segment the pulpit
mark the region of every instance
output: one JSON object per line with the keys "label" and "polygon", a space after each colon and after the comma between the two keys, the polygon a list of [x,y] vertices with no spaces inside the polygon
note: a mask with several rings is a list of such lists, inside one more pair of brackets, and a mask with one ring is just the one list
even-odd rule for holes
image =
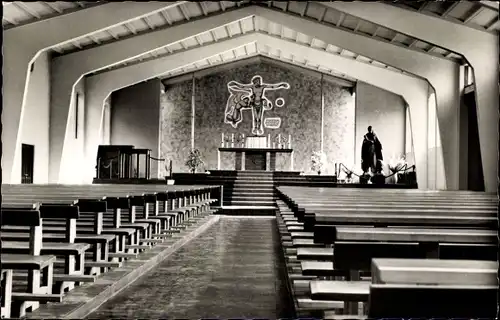
{"label": "pulpit", "polygon": [[98,148],[96,169],[97,173],[96,175],[97,179],[118,179],[125,178],[129,170],[125,170],[130,166],[129,157],[130,152],[135,146],[127,145],[100,145]]}
{"label": "pulpit", "polygon": [[138,178],[146,179],[150,179],[150,173],[151,149],[135,149],[134,146],[128,145],[100,145],[98,149],[96,170],[97,174],[96,175],[97,179],[102,179],[109,180]]}

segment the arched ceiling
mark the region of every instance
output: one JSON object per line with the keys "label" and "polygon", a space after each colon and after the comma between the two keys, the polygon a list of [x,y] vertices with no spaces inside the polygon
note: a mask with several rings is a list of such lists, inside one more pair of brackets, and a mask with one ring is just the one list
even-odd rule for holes
{"label": "arched ceiling", "polygon": [[[323,5],[319,2],[283,1],[204,1],[200,2],[178,1],[176,6],[108,28],[51,48],[55,56],[68,54],[128,38],[142,35],[160,29],[182,24],[205,17],[220,14],[226,11],[235,10],[239,7],[255,5],[301,17],[355,34],[358,34],[444,59],[461,62],[462,57],[450,51],[372,23],[343,13]],[[263,32],[336,54],[355,59],[361,62],[369,63],[403,72],[379,62],[338,47],[333,43],[327,44],[311,36],[298,33],[291,29],[256,16],[250,19],[245,19],[165,47],[148,53],[111,68],[117,68],[181,50],[185,50],[211,42],[249,32]],[[484,32],[498,32],[498,3],[493,1],[481,1],[477,2],[465,1],[400,1],[393,4],[401,7],[484,30]],[[104,5],[108,2],[3,2],[4,15],[2,23],[5,29],[14,28],[35,21],[86,9],[90,6]],[[273,55],[281,59],[313,66],[321,69],[317,62],[309,61],[286,52],[282,52],[277,48],[259,48],[257,44],[256,52]],[[244,49],[229,55],[220,57],[221,62],[250,55]],[[218,61],[217,56],[211,61],[200,62],[209,65]]]}

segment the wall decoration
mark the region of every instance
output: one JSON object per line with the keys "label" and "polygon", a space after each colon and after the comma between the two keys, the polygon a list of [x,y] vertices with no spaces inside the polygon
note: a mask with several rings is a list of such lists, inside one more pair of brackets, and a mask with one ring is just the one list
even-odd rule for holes
{"label": "wall decoration", "polygon": [[280,97],[275,100],[275,105],[278,107],[283,107],[285,103],[285,102],[284,98]]}
{"label": "wall decoration", "polygon": [[[273,107],[273,103],[267,98],[265,94],[267,90],[290,89],[290,84],[283,82],[272,84],[263,83],[261,75],[256,75],[252,77],[250,84],[244,84],[233,81],[228,82],[227,87],[230,94],[226,106],[224,122],[229,124],[236,128],[243,119],[242,110],[252,109],[252,134],[257,135],[264,135],[264,129],[262,121],[265,110],[271,110]],[[281,107],[284,104],[284,98],[282,105],[280,100]]]}
{"label": "wall decoration", "polygon": [[268,118],[264,119],[264,127],[270,129],[276,129],[280,128],[281,122],[281,118],[277,117],[272,117],[274,118]]}

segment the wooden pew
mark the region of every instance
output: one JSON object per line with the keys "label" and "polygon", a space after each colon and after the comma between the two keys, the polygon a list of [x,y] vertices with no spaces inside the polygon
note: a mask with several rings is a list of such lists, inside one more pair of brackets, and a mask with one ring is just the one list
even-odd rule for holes
{"label": "wooden pew", "polygon": [[61,302],[63,297],[59,294],[52,294],[53,268],[53,264],[56,259],[54,255],[41,255],[42,243],[42,223],[39,210],[2,210],[1,221],[1,226],[26,226],[30,228],[29,253],[25,254],[12,254],[2,253],[0,264],[1,270],[24,271],[28,271],[28,283],[24,288],[20,288],[14,285],[12,294],[4,299],[5,304],[10,300],[11,304],[10,309],[6,304],[4,307],[4,312],[11,312],[11,314],[5,314],[5,317],[13,317],[24,316],[26,311],[38,309],[40,302]]}
{"label": "wooden pew", "polygon": [[[326,200],[320,197],[314,198],[315,193],[311,194],[307,194],[307,192],[302,192],[297,194],[297,197],[304,197],[309,199],[309,201],[305,200],[301,200],[301,205],[305,207],[306,206],[315,211],[319,208],[320,210],[326,207],[329,208],[333,206],[342,209],[347,209],[352,211],[361,209],[362,210],[368,210],[371,208],[366,204],[357,204],[359,199],[355,199],[356,204],[354,205],[347,201],[353,201],[353,199],[347,199],[337,198],[333,199],[330,197]],[[398,202],[393,199],[380,201],[379,199],[374,197],[368,201],[379,200],[377,208],[385,205],[384,209],[391,209],[390,206],[398,206],[399,209],[410,209],[412,205],[417,207],[412,209],[426,210],[429,207],[437,208],[442,210],[447,209],[455,209],[456,207],[448,203],[449,200],[434,197],[434,199],[427,199],[421,198],[429,201],[423,205],[416,201],[413,203],[408,202],[408,199],[403,200],[406,202]],[[490,204],[484,204],[484,197],[479,196],[476,203],[465,208],[460,208],[463,214],[480,214],[486,212],[492,214],[494,206]],[[333,249],[325,248],[309,248],[305,247],[296,249],[298,255],[303,253],[300,251],[316,251],[309,254],[315,255],[315,258],[326,260],[328,257],[333,258]],[[310,239],[312,233],[298,233],[288,232],[290,239],[297,244],[307,244],[306,239]],[[296,199],[296,197],[285,197],[282,192],[281,198],[286,201],[287,201],[296,216],[298,207],[296,202],[292,202],[291,199]],[[483,232],[482,237],[483,241],[491,242],[493,234],[493,232],[486,230],[481,230],[477,232],[486,231],[486,233]],[[300,229],[300,222],[293,219],[288,215],[286,224]],[[448,240],[443,241],[458,241],[457,237],[460,237],[460,230],[454,230],[458,232],[454,234],[447,233]],[[350,285],[355,287],[356,283],[347,284],[346,291],[350,288],[351,292],[344,292],[349,300],[349,293],[352,297],[352,293],[356,291],[354,287],[348,287]],[[333,236],[331,227],[330,229],[325,229],[324,237],[336,239],[335,232]],[[363,235],[370,234],[378,234],[375,232],[371,233],[369,232],[376,229],[381,230],[381,228],[369,228],[363,227],[362,231],[367,231],[363,233]],[[369,292],[366,287],[361,291],[365,301]],[[449,243],[456,248],[460,248],[464,244],[457,243]],[[328,264],[327,268],[333,271],[333,263],[323,262],[323,264]],[[343,250],[346,252],[345,257],[349,253],[356,252],[352,247],[351,250]],[[408,229],[414,229],[410,224],[408,227],[400,232],[407,232]],[[420,230],[420,236],[430,236],[425,234],[425,230]],[[385,237],[391,237],[387,230],[385,233]],[[434,232],[434,238],[436,235],[435,228],[429,232]],[[382,240],[378,237],[376,239],[370,238],[372,240]],[[335,241],[333,240],[326,242],[331,244]],[[353,232],[350,232],[351,236],[354,237]],[[359,231],[360,227],[357,227],[356,231]],[[482,240],[476,241],[471,242],[482,242]],[[421,244],[426,244],[423,240]],[[335,250],[335,255],[337,255],[337,250]],[[392,228],[383,228],[386,229],[394,229]],[[306,201],[306,205],[302,204]],[[352,227],[350,231],[354,231]],[[368,231],[364,230],[366,229],[371,229]],[[404,250],[400,251],[404,254]],[[360,240],[359,237],[355,240]],[[471,212],[464,212],[468,210]],[[403,244],[403,249],[404,247],[406,244]],[[479,246],[484,244],[480,243]],[[335,227],[339,228],[341,227],[337,226]],[[343,231],[349,231],[348,229]],[[473,245],[478,245],[477,243]]]}
{"label": "wooden pew", "polygon": [[[78,199],[87,200],[96,200],[103,197],[101,192],[97,191],[72,190],[70,193],[60,193],[55,195],[45,194],[36,196],[36,201],[45,201],[49,202],[58,201],[63,201],[70,202]],[[138,232],[143,232],[135,237],[142,235],[142,239],[147,239],[148,233],[151,227],[149,223],[141,223],[135,221],[135,212],[134,205],[141,205],[141,197],[136,197],[132,196],[131,203],[132,209],[129,216],[129,220],[124,225],[125,228],[131,228],[137,231],[129,232],[131,236]],[[87,215],[90,219],[86,220],[83,218],[78,221],[78,225],[84,227],[84,226],[89,228],[85,231],[88,233],[93,233],[94,224],[95,224],[91,216]],[[61,225],[56,221],[51,221],[47,223],[47,227],[57,227]],[[108,193],[124,195],[124,192],[120,190],[110,190]],[[107,230],[103,233],[109,234]],[[13,198],[7,198],[10,200]],[[107,211],[105,210],[103,214]]]}
{"label": "wooden pew", "polygon": [[[84,212],[95,211],[91,213],[92,219],[87,226],[88,228],[82,227],[81,222],[81,218],[77,219],[76,224],[77,233],[75,239],[75,243],[88,244],[93,245],[92,259],[87,259],[85,267],[87,268],[86,274],[91,275],[98,275],[101,268],[117,267],[120,265],[115,262],[111,263],[108,262],[108,246],[116,241],[116,233],[103,229],[102,214],[100,211],[106,208],[105,203],[94,200],[95,203],[88,201],[84,203],[78,201],[71,203],[69,200],[57,201],[57,199],[50,199],[55,204],[60,205],[74,205],[79,208],[82,207]],[[53,219],[46,217],[44,220],[44,232],[43,237],[46,241],[57,242],[65,242],[67,230],[65,223],[57,219]],[[3,228],[2,239],[14,241],[21,241],[26,240],[29,235],[18,228]],[[6,199],[7,205],[11,206],[28,205],[32,200],[19,201],[15,203],[11,202],[10,199]],[[128,234],[135,232],[134,230],[123,230]],[[55,263],[60,266],[60,261]]]}
{"label": "wooden pew", "polygon": [[[71,199],[82,194],[90,195],[88,193],[100,193],[105,192],[109,194],[111,192],[118,192],[123,194],[123,189],[132,190],[138,187],[128,185],[124,187],[120,186],[118,190],[112,190],[110,191],[106,188],[100,187],[94,188],[94,184],[91,189],[87,190],[90,187],[75,186],[80,191],[75,191],[74,188],[69,188],[65,186],[57,186],[57,188],[50,188],[48,193],[44,190],[44,197],[48,200],[53,200],[53,196],[50,195],[51,192],[56,193],[58,198],[61,198],[61,194],[64,194],[65,190],[69,190],[69,194],[66,194],[67,199]],[[129,204],[129,220],[135,221],[135,209],[136,207],[133,202],[138,202],[139,206],[147,207],[146,203],[141,203],[142,199],[138,196],[134,196]],[[136,241],[129,241],[128,246],[127,244],[128,249],[141,249],[138,247],[144,248],[145,246],[140,245],[136,236]],[[78,226],[83,226],[85,225],[90,226],[91,221],[85,222],[85,217],[79,220]],[[123,257],[124,253],[114,252],[109,255],[115,257]],[[141,240],[151,242],[159,242],[155,239],[147,238],[143,237]],[[147,219],[148,221],[154,225],[158,225],[156,219]],[[136,228],[145,228],[144,224],[137,224]],[[57,228],[57,222],[52,222],[51,227]],[[91,231],[79,228],[80,231],[88,233]],[[154,198],[154,195],[148,195],[143,198]],[[170,215],[178,216],[178,213],[169,213],[166,215]],[[156,203],[156,199],[153,199],[154,205],[152,206],[157,208]],[[129,231],[125,229],[115,230],[119,233],[121,231]],[[154,217],[162,219],[169,217],[159,216]],[[180,209],[176,209],[177,211],[184,212],[182,208]],[[161,236],[157,231],[154,236]],[[38,197],[37,200],[43,200],[43,197]],[[198,209],[200,207],[195,205],[194,209]],[[183,209],[186,210],[193,210],[193,208]],[[148,212],[144,214],[146,219],[147,217]],[[105,229],[103,233],[110,231]],[[43,189],[39,187],[34,189]],[[116,229],[116,220],[114,226]],[[107,188],[111,187],[115,188],[114,185]],[[123,207],[120,209],[128,209]],[[120,237],[120,233],[116,236]],[[173,190],[174,194],[177,191]],[[109,226],[107,223],[104,225]],[[205,203],[201,204],[205,206]],[[105,222],[111,222],[109,220]],[[127,256],[129,253],[125,253]]]}
{"label": "wooden pew", "polygon": [[2,318],[9,318],[11,315],[12,293],[13,277],[13,270],[1,268],[1,272],[0,297],[1,301],[1,305],[0,314]]}
{"label": "wooden pew", "polygon": [[[372,282],[363,282],[351,283],[339,281],[331,281],[317,280],[311,281],[310,288],[313,299],[328,300],[348,297],[354,301],[369,301],[368,316],[375,318],[398,317],[410,318],[419,317],[431,318],[440,317],[452,318],[457,317],[493,317],[496,313],[496,298],[498,262],[461,260],[403,259],[373,259],[372,266],[372,272],[374,276]],[[349,295],[345,295],[345,291],[349,291]]]}
{"label": "wooden pew", "polygon": [[[78,189],[80,191],[71,190],[71,188],[51,188],[49,185],[47,193],[47,188],[33,188],[38,190],[32,191],[35,195],[38,191],[42,196],[36,199],[42,200],[46,203],[40,206],[42,208],[51,209],[51,212],[69,207],[68,200],[73,201],[79,198],[79,201],[75,202],[72,207],[77,208],[87,208],[82,216],[78,217],[79,223],[91,222],[86,227],[77,227],[77,223],[60,223],[53,218],[48,213],[44,219],[43,225],[48,225],[47,229],[57,233],[51,235],[44,232],[43,235],[46,238],[56,238],[61,242],[57,243],[57,247],[52,248],[51,250],[58,250],[64,247],[63,250],[67,250],[69,244],[76,245],[75,241],[78,237],[75,232],[70,232],[73,236],[73,243],[68,243],[65,247],[62,241],[66,239],[66,233],[62,235],[68,225],[72,226],[79,231],[85,230],[87,232],[79,235],[83,238],[86,236],[100,235],[105,227],[105,217],[107,209],[107,200],[100,201],[96,198],[83,198],[75,196],[81,192],[88,196],[90,194],[86,190]],[[162,194],[156,192],[139,195],[139,205],[142,209],[143,220],[155,220],[155,217],[162,217],[157,220],[163,223],[167,222],[168,227],[177,223],[190,223],[189,219],[201,218],[202,215],[211,214],[218,211],[210,209],[210,205],[216,201],[210,197],[210,193],[218,187],[208,187],[195,188],[183,187],[177,187],[177,190],[168,190]],[[40,300],[41,302],[52,301],[61,301],[61,296],[43,293],[44,297],[40,297],[41,291],[37,291],[31,294],[31,299]],[[2,255],[2,270],[10,270],[14,268],[19,268],[19,265],[13,263],[19,263],[18,259],[11,261],[14,258],[4,259],[6,255]],[[11,199],[17,196],[27,198],[26,191],[30,188],[16,188],[13,192],[7,193]],[[18,250],[22,249],[27,238],[19,235],[28,235],[30,233],[16,232],[21,241],[18,246],[12,249]],[[16,293],[10,296],[13,302],[26,300],[26,294]],[[159,202],[163,201],[168,202],[170,199],[171,213],[164,207],[161,213]],[[97,203],[106,204],[106,210],[100,209],[96,210],[88,209]],[[106,256],[107,250],[99,252],[93,252],[94,256]],[[168,230],[154,229],[151,236],[155,235],[160,236],[160,231],[169,231]],[[21,308],[20,314],[23,314],[35,304]],[[3,272],[1,276],[9,280],[11,272]],[[55,257],[46,263],[50,263],[50,271],[52,271]],[[38,269],[49,269],[47,265],[42,264]],[[49,276],[46,274],[45,278],[52,280],[53,276],[50,272]],[[18,206],[27,204],[21,201],[21,203],[10,203]],[[9,223],[6,223],[1,226],[8,229]],[[18,213],[22,211],[19,208],[13,209]],[[41,229],[37,235],[42,239]],[[122,191],[116,191],[123,195],[128,195]],[[172,198],[168,199],[168,194],[175,196]],[[42,250],[51,249],[47,245]],[[153,215],[149,216],[151,209],[152,206]],[[3,306],[3,312],[9,308]],[[100,197],[108,192],[104,192],[99,195]],[[62,193],[66,197],[59,197]],[[178,219],[171,221],[171,217]],[[43,262],[41,258],[38,258],[39,262]],[[49,206],[47,201],[52,202]],[[2,231],[2,240],[4,240],[3,233]],[[145,223],[153,224],[151,221]],[[16,257],[23,257],[17,254]],[[174,197],[179,195],[179,199]],[[34,201],[32,196],[30,200]],[[46,287],[52,287],[47,284]],[[163,214],[167,215],[166,216],[160,216]],[[29,268],[34,269],[31,265]],[[28,212],[34,211],[30,209]],[[13,240],[10,237],[9,241]],[[90,246],[86,245],[87,249]],[[9,267],[9,269],[3,267]]]}
{"label": "wooden pew", "polygon": [[[286,282],[289,292],[291,292],[296,311],[299,316],[319,316],[322,314],[317,311],[330,310],[335,311],[343,308],[345,304],[341,301],[325,301],[313,300],[310,298],[309,281],[316,279],[318,277],[301,274],[300,265],[296,265],[298,261],[291,259],[294,257],[289,255],[289,247],[282,247],[286,265],[287,272],[286,273]],[[280,213],[280,209],[286,209],[278,199],[277,203],[278,207],[276,218],[278,223],[278,230],[283,241],[287,231]]]}
{"label": "wooden pew", "polygon": [[[76,221],[79,216],[78,206],[70,205],[44,204],[35,206],[40,212],[42,220],[49,219],[56,219],[65,223],[66,229],[63,242],[44,242],[41,250],[41,254],[48,255],[54,255],[62,257],[61,265],[62,269],[59,273],[54,273],[53,276],[54,285],[52,291],[58,293],[68,291],[74,288],[75,283],[84,282],[95,282],[95,276],[87,276],[83,274],[84,268],[84,254],[86,250],[90,248],[90,244],[79,243],[75,243],[76,233]],[[7,253],[30,253],[30,245],[28,241],[3,241],[3,251]],[[28,279],[28,274],[22,274],[14,273],[14,279]],[[32,208],[4,208],[8,210],[23,212]],[[3,235],[1,239],[5,239]]]}
{"label": "wooden pew", "polygon": [[[134,210],[135,206],[133,206],[128,210],[132,211],[131,214],[132,217],[130,219],[134,220],[135,218],[134,216],[135,212]],[[102,192],[98,189],[102,190],[104,188],[96,188],[99,190],[96,191],[93,187],[92,189],[93,191],[91,192]],[[133,198],[132,201],[136,201],[140,203],[141,200],[136,198]],[[153,242],[154,239],[142,239],[148,241]],[[153,222],[155,225],[157,221],[152,220],[150,220],[147,222]],[[88,195],[89,191],[85,190],[82,192]],[[71,191],[72,193],[75,197],[75,192],[72,188]],[[56,190],[57,193],[60,198],[60,196],[61,192]],[[62,189],[60,190],[68,189],[63,187],[62,187],[58,189]],[[126,189],[134,189],[127,186]],[[133,246],[137,244],[129,244],[129,246]],[[138,224],[139,227],[144,227],[144,225],[140,225]],[[85,222],[81,222],[80,224],[84,223]],[[81,192],[80,194],[77,195],[81,195]],[[54,192],[54,190],[51,191]],[[109,195],[109,190],[108,193]]]}

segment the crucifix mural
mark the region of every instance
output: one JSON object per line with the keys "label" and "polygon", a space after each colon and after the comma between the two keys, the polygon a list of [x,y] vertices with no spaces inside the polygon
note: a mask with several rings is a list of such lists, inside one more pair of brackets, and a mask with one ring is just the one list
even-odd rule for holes
{"label": "crucifix mural", "polygon": [[[242,110],[251,109],[252,111],[252,134],[257,135],[264,135],[263,119],[264,111],[273,109],[273,103],[267,98],[265,94],[267,90],[271,90],[290,89],[290,84],[283,82],[272,84],[263,83],[261,75],[255,75],[248,84],[243,84],[235,81],[231,81],[226,85],[230,94],[226,106],[224,122],[229,124],[236,128],[243,119]],[[278,98],[280,102],[276,101],[278,106],[284,106],[284,98]]]}

